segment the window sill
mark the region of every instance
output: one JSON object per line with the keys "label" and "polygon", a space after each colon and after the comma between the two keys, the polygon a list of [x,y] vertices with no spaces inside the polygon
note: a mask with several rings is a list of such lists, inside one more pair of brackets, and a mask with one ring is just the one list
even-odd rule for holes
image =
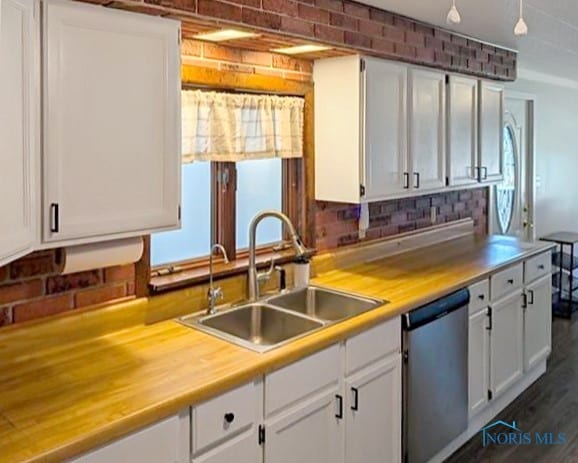
{"label": "window sill", "polygon": [[[209,265],[170,274],[150,277],[149,287],[152,294],[156,294],[179,289],[205,283],[209,281]],[[248,257],[243,257],[227,264],[221,261],[213,265],[213,275],[214,279],[220,279],[240,275],[248,272],[249,262]],[[291,249],[276,252],[272,252],[261,254],[257,256],[257,268],[267,268],[272,257],[276,264],[286,264],[292,262],[294,258],[294,251]],[[308,256],[312,256],[316,250],[308,250]]]}

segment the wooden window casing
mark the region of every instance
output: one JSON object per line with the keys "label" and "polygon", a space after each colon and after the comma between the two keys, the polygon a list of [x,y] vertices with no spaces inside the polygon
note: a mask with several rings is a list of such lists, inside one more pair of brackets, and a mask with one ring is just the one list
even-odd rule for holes
{"label": "wooden window casing", "polygon": [[[182,88],[205,88],[217,91],[255,92],[303,97],[305,101],[304,128],[304,157],[299,159],[284,159],[282,171],[283,195],[283,210],[288,216],[309,248],[315,248],[315,239],[313,179],[314,172],[313,145],[313,83],[287,80],[278,77],[223,71],[201,67],[184,65],[182,69]],[[227,162],[211,162],[211,200],[212,204],[211,227],[212,241],[220,243],[225,247],[231,261],[246,259],[248,251],[237,249],[235,228],[236,212],[236,190],[237,174],[235,163]],[[151,274],[150,259],[137,267],[137,272],[146,272],[147,278],[190,270],[196,270],[197,282],[202,269],[208,266],[208,256],[169,264],[153,268]],[[277,247],[269,245],[258,248],[258,254],[266,254],[280,251]],[[233,263],[232,268],[238,268],[240,272],[243,267]],[[222,261],[222,256],[217,256],[216,262]]]}

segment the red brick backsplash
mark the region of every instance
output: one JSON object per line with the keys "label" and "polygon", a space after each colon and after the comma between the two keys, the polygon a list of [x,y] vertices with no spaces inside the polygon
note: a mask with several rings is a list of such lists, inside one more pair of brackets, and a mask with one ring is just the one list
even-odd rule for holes
{"label": "red brick backsplash", "polygon": [[60,250],[47,250],[33,253],[0,268],[0,326],[45,317],[63,312],[130,296],[135,295],[135,265],[133,264],[64,275],[60,274],[61,265]]}
{"label": "red brick backsplash", "polygon": [[156,15],[176,17],[185,22],[212,22],[217,26],[224,23],[257,29],[269,34],[313,41],[333,46],[341,50],[347,50],[410,63],[423,65],[500,80],[513,81],[516,77],[517,52],[492,46],[473,39],[469,39],[421,22],[350,0],[197,0],[121,0],[117,1],[103,0],[83,0],[92,3],[98,3],[126,10]]}
{"label": "red brick backsplash", "polygon": [[[486,187],[477,189],[440,193],[414,198],[384,201],[369,204],[369,227],[366,233],[365,240],[377,239],[426,228],[436,224],[446,223],[466,218],[473,218],[476,234],[487,234],[487,209],[488,191]],[[360,242],[358,227],[358,220],[360,213],[360,206],[348,204],[325,202],[317,202],[316,223],[316,246],[319,251],[331,249]],[[436,207],[436,213],[437,217],[435,223],[431,222],[431,207]]]}

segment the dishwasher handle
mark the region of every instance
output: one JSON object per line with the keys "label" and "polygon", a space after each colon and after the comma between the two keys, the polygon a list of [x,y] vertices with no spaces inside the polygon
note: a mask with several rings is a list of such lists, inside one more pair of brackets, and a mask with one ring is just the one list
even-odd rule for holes
{"label": "dishwasher handle", "polygon": [[459,309],[468,305],[470,300],[470,294],[468,289],[462,289],[406,314],[403,318],[403,329],[406,331],[411,331],[447,315]]}

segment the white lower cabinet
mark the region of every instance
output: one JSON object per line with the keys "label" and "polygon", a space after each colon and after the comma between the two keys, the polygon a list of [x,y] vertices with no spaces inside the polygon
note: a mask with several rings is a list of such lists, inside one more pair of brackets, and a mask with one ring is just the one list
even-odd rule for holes
{"label": "white lower cabinet", "polygon": [[188,463],[190,459],[189,423],[189,414],[187,409],[180,414],[168,418],[155,424],[73,460],[68,463],[182,463]]}
{"label": "white lower cabinet", "polygon": [[[470,287],[470,305],[468,357],[469,361],[469,415],[470,419],[479,415],[490,403],[493,399],[497,398],[531,372],[548,357],[551,351],[551,296],[550,253],[543,253],[528,259],[523,264],[517,264],[490,276],[489,281],[485,280]],[[488,287],[492,293],[487,297]]]}
{"label": "white lower cabinet", "polygon": [[349,463],[366,462],[387,462],[396,463],[401,461],[401,382],[402,374],[401,355],[396,353],[386,359],[350,377],[345,380],[346,401],[345,424],[345,462]]}
{"label": "white lower cabinet", "polygon": [[530,370],[549,355],[551,351],[551,324],[552,320],[551,309],[552,299],[551,290],[551,277],[548,275],[526,286],[526,306],[524,312],[524,368],[526,372]]}
{"label": "white lower cabinet", "polygon": [[493,396],[498,396],[522,377],[524,371],[523,366],[523,322],[522,291],[517,291],[491,305],[492,313],[492,320],[490,350],[490,387]]}
{"label": "white lower cabinet", "polygon": [[192,463],[348,463],[401,463],[402,362],[401,357],[401,326],[399,318],[394,318],[355,336],[266,375],[263,380],[247,384],[193,408],[192,413]]}
{"label": "white lower cabinet", "polygon": [[261,463],[263,454],[259,439],[259,429],[263,414],[263,382],[260,378],[194,407],[191,411],[191,445],[193,456],[192,463],[222,463],[234,461],[241,463]]}
{"label": "white lower cabinet", "polygon": [[264,460],[269,463],[335,463],[342,460],[340,445],[340,424],[338,416],[339,405],[336,400],[337,388],[326,391],[314,399],[308,400],[271,420],[267,420],[265,426],[266,434],[264,448]]}
{"label": "white lower cabinet", "polygon": [[469,417],[471,418],[483,410],[488,402],[489,376],[489,351],[490,341],[489,310],[486,306],[469,317],[469,331],[468,354],[469,378]]}
{"label": "white lower cabinet", "polygon": [[262,450],[258,442],[258,431],[254,429],[254,432],[246,433],[231,439],[219,446],[197,457],[193,457],[192,463],[229,463],[233,462],[244,463],[257,463],[262,461]]}

